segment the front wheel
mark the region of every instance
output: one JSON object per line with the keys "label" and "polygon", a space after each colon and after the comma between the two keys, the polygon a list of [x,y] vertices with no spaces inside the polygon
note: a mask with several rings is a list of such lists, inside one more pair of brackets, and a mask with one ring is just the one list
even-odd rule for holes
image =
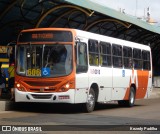
{"label": "front wheel", "polygon": [[95,106],[95,93],[93,89],[91,87],[89,94],[87,98],[87,101],[84,105],[83,103],[83,108],[85,112],[89,112],[88,113],[93,111]]}

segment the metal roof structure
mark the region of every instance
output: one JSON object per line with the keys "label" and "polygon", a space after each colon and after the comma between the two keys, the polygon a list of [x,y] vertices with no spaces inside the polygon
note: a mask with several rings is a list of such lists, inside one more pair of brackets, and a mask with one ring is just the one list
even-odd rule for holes
{"label": "metal roof structure", "polygon": [[160,52],[159,54],[160,48],[160,28],[156,26],[150,24],[145,21],[140,20],[132,16],[127,15],[109,8],[92,2],[88,0],[32,0],[34,1],[28,0],[0,0],[0,45],[6,45],[11,42],[15,42],[19,33],[23,29],[39,27],[67,27],[72,28],[79,29],[113,37],[135,42],[151,46],[153,58],[153,63],[155,75],[160,75]]}

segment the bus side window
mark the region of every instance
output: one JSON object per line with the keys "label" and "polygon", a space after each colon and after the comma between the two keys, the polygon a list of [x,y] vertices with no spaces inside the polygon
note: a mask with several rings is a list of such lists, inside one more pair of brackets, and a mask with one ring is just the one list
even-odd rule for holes
{"label": "bus side window", "polygon": [[123,58],[124,64],[124,68],[132,68],[132,49],[133,48],[129,47],[124,46],[123,49]]}
{"label": "bus side window", "polygon": [[142,58],[141,49],[136,49],[135,47],[133,50],[133,64],[135,69],[142,69]]}
{"label": "bus side window", "polygon": [[86,44],[82,42],[78,42],[77,45],[76,49],[77,48],[76,52],[77,50],[77,66],[76,70],[78,73],[85,72],[86,72],[88,68],[87,57],[87,45]]}
{"label": "bus side window", "polygon": [[113,67],[117,68],[121,68],[123,66],[122,61],[122,46],[121,45],[113,44],[112,50],[113,58]]}
{"label": "bus side window", "polygon": [[142,52],[143,64],[143,69],[146,70],[150,70],[151,69],[150,64],[150,52],[148,51],[143,50]]}
{"label": "bus side window", "polygon": [[86,56],[86,54],[85,50],[86,52],[85,48],[85,44],[81,44],[83,45],[79,45],[79,64],[82,65],[87,65],[87,63],[86,58],[87,60]]}
{"label": "bus side window", "polygon": [[111,44],[109,43],[104,42],[100,42],[100,65],[103,66],[111,66]]}
{"label": "bus side window", "polygon": [[91,65],[98,66],[99,64],[99,48],[98,41],[94,40],[89,40],[88,45],[89,43],[89,64]]}

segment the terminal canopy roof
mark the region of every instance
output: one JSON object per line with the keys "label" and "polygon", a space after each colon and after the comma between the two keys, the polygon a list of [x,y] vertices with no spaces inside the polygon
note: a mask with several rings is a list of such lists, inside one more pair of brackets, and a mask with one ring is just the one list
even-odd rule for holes
{"label": "terminal canopy roof", "polygon": [[92,2],[89,0],[32,0],[34,1],[28,0],[0,0],[0,45],[6,45],[11,42],[16,42],[17,37],[19,33],[23,29],[33,28],[40,27],[61,27],[74,28],[92,32],[104,35],[122,39],[131,41],[151,46],[153,58],[153,63],[154,71],[155,75],[160,75],[160,28],[154,25],[152,25],[143,20],[137,19],[137,18],[114,10]]}

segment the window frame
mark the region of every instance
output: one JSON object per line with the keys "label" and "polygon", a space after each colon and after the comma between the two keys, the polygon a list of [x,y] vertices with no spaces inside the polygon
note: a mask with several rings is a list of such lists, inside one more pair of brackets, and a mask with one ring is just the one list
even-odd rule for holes
{"label": "window frame", "polygon": [[[142,50],[142,58],[143,62],[142,60],[143,64],[142,62],[143,70],[151,70],[151,66],[150,57],[150,51],[144,50]],[[144,63],[147,62],[148,64],[148,68],[144,68]],[[145,60],[144,53],[146,53],[147,58]]]}
{"label": "window frame", "polygon": [[[116,44],[112,44],[112,58],[113,68],[123,68],[123,64],[122,55],[122,45]],[[120,47],[120,51],[118,50]],[[116,52],[119,51],[118,53]]]}
{"label": "window frame", "polygon": [[[99,66],[100,61],[99,54],[99,44],[98,40],[89,39],[88,41],[88,45],[89,59],[89,65],[92,66]],[[95,47],[92,46],[93,44],[94,46]],[[96,48],[97,46],[97,50]]]}
{"label": "window frame", "polygon": [[[132,57],[133,57],[132,47],[124,46],[123,47],[123,65],[125,69],[131,69],[133,66],[133,61]],[[127,55],[124,54],[126,54],[125,51],[126,50],[127,51]],[[129,64],[126,64],[126,60],[127,62]],[[127,66],[126,67],[126,65],[127,65]]]}
{"label": "window frame", "polygon": [[[88,70],[88,57],[87,44],[84,42],[76,42],[76,50],[75,48],[76,56],[76,73],[86,73]],[[86,56],[85,54],[86,58],[86,65],[81,65],[79,64],[80,60],[80,54],[79,56],[80,52],[80,47],[79,43],[83,44],[84,46],[85,44],[85,50]]]}
{"label": "window frame", "polygon": [[138,70],[142,70],[142,50],[137,48],[133,48],[133,65],[134,69]]}
{"label": "window frame", "polygon": [[[100,44],[100,65],[106,67],[111,67],[112,65],[112,51],[111,53],[112,48],[111,43],[107,42],[100,41],[99,46]],[[106,48],[106,52],[103,53],[102,47],[105,46]],[[104,61],[107,61],[106,64],[102,64],[106,62],[102,62]],[[102,59],[105,57],[105,59],[108,59],[106,60]]]}

